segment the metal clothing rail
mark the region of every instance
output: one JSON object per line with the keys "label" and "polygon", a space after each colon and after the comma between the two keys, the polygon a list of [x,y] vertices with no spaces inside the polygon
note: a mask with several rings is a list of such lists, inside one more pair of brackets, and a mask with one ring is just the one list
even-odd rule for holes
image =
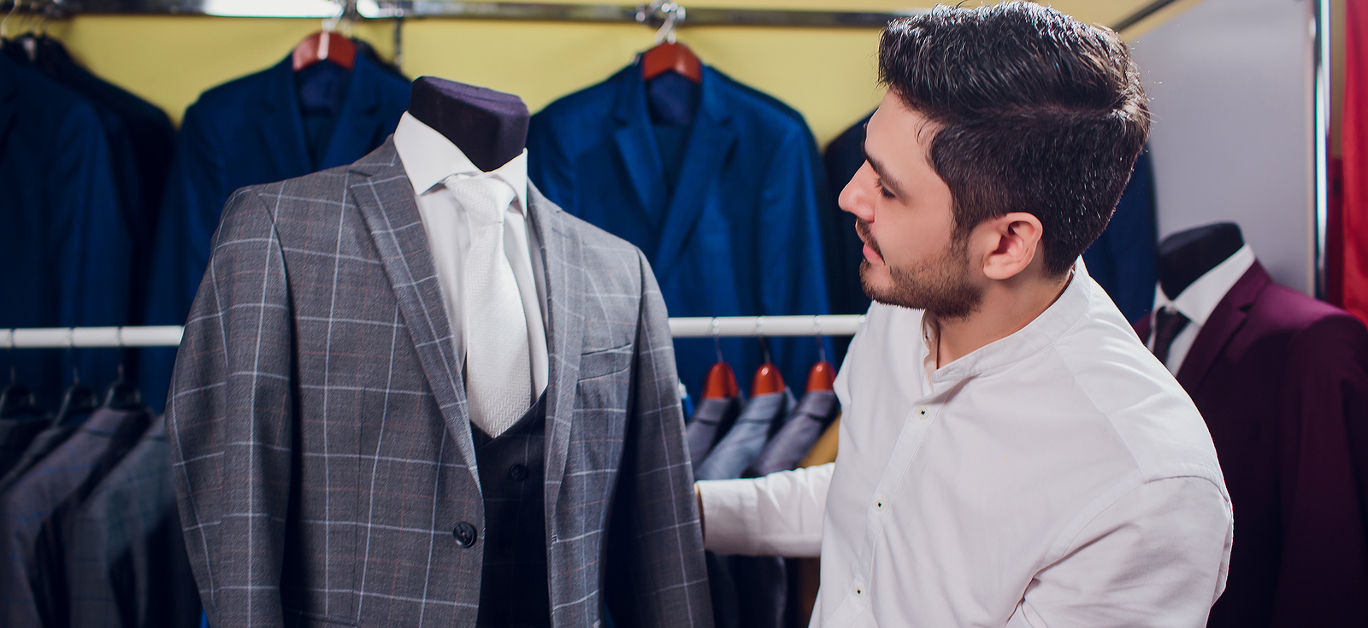
{"label": "metal clothing rail", "polygon": [[[814,316],[704,317],[668,319],[674,338],[811,336],[840,336],[853,335],[864,321],[863,315],[820,315]],[[150,347],[179,345],[183,332],[182,326],[77,327],[0,329],[0,349],[36,349]]]}
{"label": "metal clothing rail", "polygon": [[[660,25],[664,18],[655,5],[573,4],[521,2],[463,2],[447,0],[31,0],[0,0],[0,11],[8,11],[17,4],[24,11],[45,10],[53,17],[67,17],[78,14],[169,15],[194,15],[279,18],[330,18],[345,11],[360,19],[413,18],[449,18],[495,20],[611,23],[630,22]],[[687,8],[687,17],[679,25],[698,26],[741,26],[883,28],[890,20],[922,13],[926,9],[911,9],[888,12],[704,7],[688,8],[686,3],[679,3]],[[1120,33],[1177,1],[1156,0],[1113,24],[1112,28]]]}

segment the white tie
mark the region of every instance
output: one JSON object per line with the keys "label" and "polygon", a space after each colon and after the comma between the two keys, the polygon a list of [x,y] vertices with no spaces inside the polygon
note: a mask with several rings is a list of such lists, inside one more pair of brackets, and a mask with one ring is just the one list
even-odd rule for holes
{"label": "white tie", "polygon": [[517,422],[531,404],[530,355],[526,316],[514,274],[505,253],[503,231],[504,214],[515,195],[510,185],[494,177],[486,175],[472,178],[448,179],[448,189],[459,189],[458,202],[467,210],[471,244],[463,274],[463,320],[466,342],[466,380],[471,421],[489,435],[496,438]]}

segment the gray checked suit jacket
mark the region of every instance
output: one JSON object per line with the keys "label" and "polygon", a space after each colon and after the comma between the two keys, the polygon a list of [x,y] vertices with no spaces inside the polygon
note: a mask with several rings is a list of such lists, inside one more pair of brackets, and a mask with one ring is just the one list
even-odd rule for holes
{"label": "gray checked suit jacket", "polygon": [[[174,475],[188,552],[210,624],[217,628],[248,625],[473,626],[477,615],[484,544],[484,513],[462,375],[414,196],[391,140],[354,164],[287,181],[241,189],[229,200],[213,242],[212,257],[185,327],[167,407]],[[561,211],[533,188],[527,209],[546,263],[550,374],[547,403],[544,503],[549,574],[528,574],[527,587],[547,586],[556,627],[600,626],[606,607],[617,626],[698,626],[712,623],[700,532],[664,304],[649,266],[638,249]],[[464,548],[452,531],[466,521],[481,533],[474,544]]]}

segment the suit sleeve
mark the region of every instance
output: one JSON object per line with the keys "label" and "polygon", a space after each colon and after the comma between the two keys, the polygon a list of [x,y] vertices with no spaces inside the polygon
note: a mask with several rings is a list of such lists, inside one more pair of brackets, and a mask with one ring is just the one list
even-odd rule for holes
{"label": "suit sleeve", "polygon": [[189,316],[177,360],[166,414],[178,503],[186,547],[210,624],[216,627],[282,625],[279,589],[292,468],[292,323],[282,251],[271,215],[253,193],[244,189],[230,199],[214,242],[212,256]]}
{"label": "suit sleeve", "polygon": [[1084,513],[1078,531],[1061,540],[1045,567],[1034,576],[1008,626],[1126,626],[1205,627],[1210,608],[1224,588],[1234,527],[1229,500],[1210,479],[1190,476],[1166,478],[1143,482],[1121,492],[1094,514]]}
{"label": "suit sleeve", "polygon": [[619,474],[608,544],[610,578],[615,579],[607,597],[616,624],[625,626],[711,626],[712,616],[701,531],[692,484],[693,478],[684,436],[684,426],[677,386],[678,381],[664,302],[648,264],[638,251],[642,286],[641,304],[635,346],[624,458]]}
{"label": "suit sleeve", "polygon": [[[198,104],[187,109],[168,177],[150,256],[152,260],[146,292],[146,314],[148,325],[182,325],[208,262],[212,235],[229,194],[220,157],[221,151],[213,135],[213,126]],[[163,347],[143,350],[139,378],[144,397],[156,411],[165,399],[175,354]]]}
{"label": "suit sleeve", "polygon": [[[800,126],[791,131],[776,148],[775,155],[764,176],[766,184],[762,193],[759,224],[764,225],[755,244],[759,255],[758,268],[764,269],[760,287],[761,315],[805,315],[826,314],[829,310],[823,238],[818,226],[821,202],[826,193],[815,143],[806,128]],[[770,341],[774,360],[781,367],[785,381],[793,385],[806,381],[808,371],[818,358],[817,344],[810,337]],[[827,356],[834,354],[828,337],[820,340]]]}
{"label": "suit sleeve", "polygon": [[1368,589],[1368,529],[1363,500],[1368,452],[1364,438],[1368,420],[1368,331],[1348,314],[1326,318],[1301,331],[1291,342],[1286,381],[1289,388],[1279,422],[1289,430],[1281,435],[1281,490],[1283,545],[1273,604],[1273,626],[1330,625],[1368,625],[1368,602],[1362,594]]}

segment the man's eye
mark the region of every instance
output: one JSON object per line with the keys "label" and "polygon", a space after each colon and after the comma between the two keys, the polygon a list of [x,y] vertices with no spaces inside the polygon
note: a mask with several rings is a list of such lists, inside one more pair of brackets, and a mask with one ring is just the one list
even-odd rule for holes
{"label": "man's eye", "polygon": [[890,200],[895,198],[894,194],[890,191],[883,185],[881,183],[878,185],[880,193],[883,197]]}

